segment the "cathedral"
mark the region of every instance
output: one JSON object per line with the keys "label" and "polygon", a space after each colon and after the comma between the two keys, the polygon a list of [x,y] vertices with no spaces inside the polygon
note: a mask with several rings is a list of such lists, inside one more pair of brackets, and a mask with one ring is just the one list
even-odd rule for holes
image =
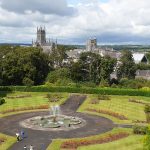
{"label": "cathedral", "polygon": [[40,47],[44,50],[42,51],[49,54],[51,53],[53,49],[57,48],[57,40],[54,42],[53,40],[49,39],[46,38],[46,31],[44,26],[44,28],[40,27],[38,28],[37,26],[37,34],[36,41],[32,41],[32,46],[35,47]]}

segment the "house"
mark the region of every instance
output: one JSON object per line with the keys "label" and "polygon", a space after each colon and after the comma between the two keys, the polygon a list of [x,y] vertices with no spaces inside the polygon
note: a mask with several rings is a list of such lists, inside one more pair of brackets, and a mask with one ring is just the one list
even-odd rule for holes
{"label": "house", "polygon": [[137,70],[136,73],[136,78],[141,78],[145,79],[150,80],[150,70]]}
{"label": "house", "polygon": [[143,53],[133,53],[133,57],[134,61],[136,64],[143,63],[148,64],[149,63],[147,58],[145,54]]}

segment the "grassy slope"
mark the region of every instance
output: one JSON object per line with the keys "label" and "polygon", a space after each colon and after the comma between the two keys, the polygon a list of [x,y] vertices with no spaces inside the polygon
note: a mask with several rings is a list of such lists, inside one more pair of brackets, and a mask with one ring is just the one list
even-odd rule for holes
{"label": "grassy slope", "polygon": [[6,138],[6,141],[2,144],[0,146],[0,150],[7,150],[10,146],[16,142],[16,138],[2,134],[0,132],[0,138]]}
{"label": "grassy slope", "polygon": [[132,135],[128,137],[127,138],[112,142],[104,144],[94,145],[83,147],[78,148],[78,150],[143,150],[143,143],[142,145],[143,136],[136,135]]}
{"label": "grassy slope", "polygon": [[147,97],[141,97],[121,96],[111,96],[111,100],[110,101],[104,100],[106,101],[100,101],[100,103],[95,105],[96,104],[90,104],[90,102],[91,100],[96,98],[96,95],[89,95],[88,99],[84,102],[84,103],[79,109],[79,111],[84,112],[86,108],[91,108],[99,110],[100,109],[109,110],[113,112],[116,112],[125,116],[128,118],[128,121],[122,121],[113,117],[111,117],[107,115],[103,115],[103,116],[108,117],[114,121],[118,123],[131,123],[133,119],[134,120],[138,120],[145,121],[146,119],[144,111],[144,105],[142,104],[132,103],[128,101],[129,99],[130,98],[143,101],[148,103],[148,100],[150,103],[150,99]]}
{"label": "grassy slope", "polygon": [[[23,98],[19,98],[11,99],[5,98],[6,102],[6,103],[0,106],[0,112],[2,112],[6,110],[10,110],[14,108],[14,109],[27,107],[34,106],[32,107],[37,106],[50,104],[54,104],[53,103],[49,103],[47,98],[45,98],[45,97],[47,93],[40,92],[34,93],[36,92],[31,93],[33,92],[17,92],[9,94],[6,96],[22,95],[31,95],[31,97]],[[63,98],[61,98],[59,102],[58,103],[58,104],[62,104],[68,97],[68,93],[59,93],[61,94]],[[5,115],[0,114],[0,118],[1,117]],[[52,93],[50,94],[54,94],[56,93]],[[13,114],[15,113],[10,113]]]}

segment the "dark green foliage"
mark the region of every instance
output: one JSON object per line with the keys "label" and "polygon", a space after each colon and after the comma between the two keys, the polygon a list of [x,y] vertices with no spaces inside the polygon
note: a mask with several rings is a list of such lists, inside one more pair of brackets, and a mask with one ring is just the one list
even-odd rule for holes
{"label": "dark green foliage", "polygon": [[69,69],[65,68],[60,68],[58,69],[57,69],[53,71],[50,72],[47,77],[47,82],[54,83],[58,81],[56,80],[62,79],[66,79],[70,78],[70,73]]}
{"label": "dark green foliage", "polygon": [[150,70],[150,64],[140,63],[141,64],[137,64],[137,69],[142,70]]}
{"label": "dark green foliage", "polygon": [[125,50],[123,51],[122,52],[122,56],[120,60],[121,64],[118,69],[117,72],[118,78],[121,79],[121,78],[134,79],[135,77],[136,70],[136,66],[133,59],[132,52],[130,51]]}
{"label": "dark green foliage", "polygon": [[0,105],[1,105],[5,103],[5,99],[4,98],[0,98]]}
{"label": "dark green foliage", "polygon": [[[35,85],[40,84],[44,81],[50,69],[49,62],[49,57],[45,54],[40,49],[31,47],[9,47],[10,51],[4,50],[8,52],[3,56],[2,60],[0,63],[0,68],[1,72],[0,76],[2,80],[2,84],[5,85],[21,85],[25,84],[25,85],[29,84],[29,78],[30,80],[30,85],[34,83]],[[27,80],[28,78],[28,82]]]}
{"label": "dark green foliage", "polygon": [[70,48],[68,47],[63,45],[59,45],[53,49],[50,55],[50,59],[53,65],[54,68],[54,66],[58,68],[60,67],[63,67],[64,66],[63,61],[66,57],[66,53],[65,52]]}
{"label": "dark green foliage", "polygon": [[50,72],[47,77],[46,81],[50,83],[52,83],[59,86],[65,86],[70,85],[74,82],[71,80],[71,74],[69,69],[65,68],[61,68],[57,69],[53,71]]}
{"label": "dark green foliage", "polygon": [[[104,94],[105,92],[105,95],[121,95],[138,96],[143,96],[150,97],[150,92],[145,90],[128,89],[114,88],[94,88],[86,87],[76,86],[78,87],[74,86],[70,87],[71,86],[58,86],[60,87],[54,86],[49,87],[45,86],[34,86],[30,87],[20,86],[9,86],[10,89],[16,91],[33,92],[63,92],[74,93],[78,93],[95,94]],[[0,90],[1,92],[1,88],[3,89],[3,87],[1,87],[0,86]]]}
{"label": "dark green foliage", "polygon": [[34,81],[33,81],[29,78],[25,77],[23,80],[23,85],[28,86],[33,86],[34,85]]}
{"label": "dark green foliage", "polygon": [[111,58],[107,56],[102,58],[99,54],[97,54],[90,52],[86,52],[81,54],[78,62],[72,64],[70,68],[71,72],[71,76],[74,81],[79,82],[92,82],[98,85],[101,81],[103,79],[107,81],[107,83],[110,79],[110,75],[113,71],[116,63],[116,60]]}
{"label": "dark green foliage", "polygon": [[147,132],[148,127],[147,126],[143,126],[135,125],[133,127],[133,133],[136,134],[145,135]]}
{"label": "dark green foliage", "polygon": [[119,87],[125,88],[129,88],[138,89],[144,87],[150,87],[150,81],[146,80],[141,78],[132,80],[133,79],[129,80],[126,78],[124,78],[120,80],[119,83]]}

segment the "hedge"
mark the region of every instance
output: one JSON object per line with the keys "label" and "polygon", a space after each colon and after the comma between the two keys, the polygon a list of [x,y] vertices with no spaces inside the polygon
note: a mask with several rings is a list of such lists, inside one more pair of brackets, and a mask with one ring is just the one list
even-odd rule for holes
{"label": "hedge", "polygon": [[0,91],[5,91],[3,90],[9,91],[13,91],[30,92],[62,92],[75,93],[92,94],[98,94],[115,95],[121,95],[138,96],[143,96],[150,97],[150,92],[145,90],[131,89],[108,88],[102,88],[96,87],[98,88],[82,87],[75,87],[55,86],[47,87],[49,86],[34,86],[30,87],[24,86],[0,86]]}

